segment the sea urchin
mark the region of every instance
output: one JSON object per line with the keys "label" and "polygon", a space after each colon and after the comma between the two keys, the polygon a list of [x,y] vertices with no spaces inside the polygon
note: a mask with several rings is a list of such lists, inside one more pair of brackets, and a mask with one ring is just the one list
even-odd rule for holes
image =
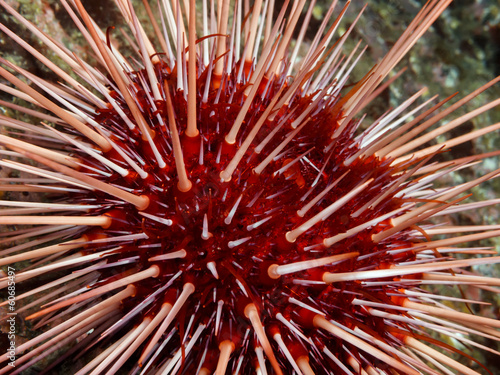
{"label": "sea urchin", "polygon": [[[500,280],[473,274],[470,266],[500,262],[494,250],[455,246],[500,235],[499,226],[451,226],[433,218],[498,203],[496,199],[477,203],[462,203],[469,189],[500,174],[499,169],[457,186],[433,188],[434,181],[496,153],[437,163],[434,157],[449,148],[499,129],[500,123],[430,146],[428,142],[500,103],[499,99],[427,132],[435,124],[497,82],[499,77],[451,105],[431,99],[420,104],[424,89],[362,130],[363,110],[394,78],[384,81],[404,55],[448,5],[449,0],[430,0],[380,63],[355,84],[347,85],[353,67],[364,52],[357,47],[346,57],[341,50],[354,25],[335,41],[334,36],[349,3],[339,10],[333,3],[304,57],[297,58],[314,5],[303,0],[287,1],[274,13],[274,0],[202,2],[199,10],[195,0],[144,2],[155,37],[148,37],[129,0],[114,0],[130,30],[124,34],[135,55],[125,57],[111,40],[112,29],[105,34],[89,16],[81,0],[60,0],[98,61],[94,67],[23,18],[3,0],[0,6],[43,41],[75,73],[71,76],[2,24],[0,30],[47,66],[62,81],[55,84],[0,58],[0,90],[33,104],[30,108],[2,102],[5,107],[32,117],[35,125],[0,114],[3,170],[13,171],[0,187],[7,197],[0,220],[10,231],[2,234],[4,274],[0,283],[10,297],[3,303],[9,321],[34,320],[37,335],[24,343],[15,341],[15,328],[0,373],[19,374],[61,348],[67,348],[44,371],[53,374],[58,363],[99,347],[100,351],[77,374],[147,373],[152,374],[451,374],[450,369],[467,374],[479,373],[435,348],[461,353],[429,334],[435,332],[475,345],[463,335],[473,334],[500,339],[498,320],[450,309],[441,299],[467,304],[475,301],[432,294],[421,287],[425,284],[467,285],[491,290]],[[42,193],[40,201],[16,199],[16,191]],[[35,280],[37,285],[19,294],[15,287]],[[465,252],[476,256],[471,258],[452,257]]]}

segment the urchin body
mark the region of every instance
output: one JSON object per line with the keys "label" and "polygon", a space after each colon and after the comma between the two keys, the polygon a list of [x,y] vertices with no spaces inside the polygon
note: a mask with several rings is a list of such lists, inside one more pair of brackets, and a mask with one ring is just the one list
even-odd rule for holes
{"label": "urchin body", "polygon": [[[436,240],[431,236],[459,232],[458,228],[425,226],[427,220],[447,212],[464,199],[462,192],[499,174],[496,170],[474,181],[449,189],[427,190],[440,175],[482,158],[439,164],[429,164],[445,145],[415,149],[468,119],[467,115],[424,136],[423,131],[497,81],[493,81],[440,113],[443,103],[415,105],[423,90],[358,134],[361,113],[401,56],[448,4],[437,1],[429,5],[384,60],[353,87],[345,86],[358,52],[343,58],[340,53],[343,37],[331,49],[329,43],[340,18],[313,42],[314,49],[297,65],[292,52],[287,52],[300,12],[292,12],[285,21],[286,4],[273,25],[272,20],[259,28],[259,15],[267,9],[257,1],[246,19],[237,5],[231,29],[228,1],[202,18],[212,24],[198,38],[194,0],[184,14],[173,5],[162,6],[170,38],[157,34],[164,53],[159,55],[126,2],[117,1],[134,37],[139,60],[123,58],[95,26],[78,0],[67,11],[78,15],[105,74],[78,59],[58,45],[50,45],[99,95],[57,72],[72,88],[61,89],[3,61],[4,66],[30,78],[45,94],[32,89],[2,67],[0,74],[52,114],[30,113],[58,126],[34,128],[8,119],[6,125],[22,132],[0,138],[14,160],[3,160],[1,165],[47,179],[37,184],[17,179],[26,190],[47,192],[53,202],[36,204],[12,202],[27,211],[3,215],[2,224],[50,224],[49,231],[30,244],[29,250],[10,255],[18,249],[5,249],[2,264],[46,257],[34,272],[24,271],[16,276],[20,282],[54,270],[68,269],[34,294],[55,287],[58,299],[46,306],[41,298],[27,319],[50,317],[69,319],[22,346],[16,370],[6,367],[0,371],[17,373],[52,351],[55,342],[80,340],[74,348],[83,351],[96,340],[111,339],[103,354],[87,365],[80,373],[115,373],[128,363],[136,372],[165,373],[292,373],[314,374],[370,372],[411,374],[440,372],[443,365],[471,375],[476,372],[426,346],[436,341],[424,334],[423,327],[455,334],[446,321],[426,320],[423,314],[461,324],[461,329],[484,335],[499,327],[498,321],[444,309],[418,287],[422,284],[461,283],[495,286],[500,282],[466,273],[461,268],[500,261],[497,257],[456,260],[440,255],[454,252],[457,244],[499,235],[497,226],[462,229],[479,233]],[[496,124],[481,132],[449,141],[446,148],[498,129]],[[13,234],[32,236],[37,229],[19,230]],[[406,116],[408,105],[421,110]],[[471,254],[490,253],[481,249],[471,249]],[[15,11],[2,2],[3,7],[15,16]],[[495,101],[478,112],[494,107]]]}

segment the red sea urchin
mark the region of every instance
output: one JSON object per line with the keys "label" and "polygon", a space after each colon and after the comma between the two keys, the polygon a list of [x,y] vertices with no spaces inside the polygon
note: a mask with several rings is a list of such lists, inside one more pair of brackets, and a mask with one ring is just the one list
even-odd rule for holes
{"label": "red sea urchin", "polygon": [[[359,132],[364,107],[389,83],[382,83],[403,56],[447,6],[449,1],[429,1],[384,59],[352,87],[345,84],[362,51],[355,50],[346,58],[340,51],[352,28],[335,42],[330,41],[346,9],[331,9],[305,57],[297,61],[291,42],[295,27],[301,40],[308,23],[296,27],[303,7],[309,16],[313,8],[301,0],[285,4],[273,20],[273,1],[237,2],[203,3],[203,25],[197,28],[196,3],[161,1],[157,20],[145,2],[157,39],[149,40],[127,0],[115,0],[130,28],[129,41],[137,55],[125,58],[88,16],[80,1],[61,1],[94,52],[100,66],[91,66],[18,15],[14,9],[1,0],[0,5],[43,40],[85,83],[75,80],[2,25],[0,29],[57,74],[65,84],[54,84],[1,59],[0,75],[17,88],[2,83],[0,89],[39,106],[36,110],[4,104],[43,123],[37,126],[0,115],[5,159],[0,161],[2,168],[23,173],[1,185],[3,191],[43,192],[47,199],[40,202],[5,201],[0,223],[17,227],[2,238],[2,243],[18,243],[2,251],[1,265],[6,267],[0,286],[10,292],[34,279],[39,285],[4,302],[12,311],[37,322],[38,335],[24,343],[14,342],[15,355],[3,354],[1,373],[17,374],[39,362],[62,346],[68,349],[45,370],[47,374],[68,357],[102,347],[78,374],[124,373],[247,374],[449,374],[449,368],[468,374],[478,373],[431,347],[460,352],[430,336],[432,330],[474,346],[467,333],[500,339],[499,321],[450,309],[439,301],[444,298],[420,289],[423,284],[469,285],[492,290],[500,281],[471,273],[468,266],[500,262],[500,257],[453,258],[454,253],[494,254],[485,248],[458,248],[454,245],[500,235],[497,226],[441,226],[434,217],[497,203],[497,199],[476,203],[461,203],[471,188],[500,174],[499,170],[454,187],[432,189],[433,181],[491,155],[476,155],[449,162],[434,163],[432,158],[446,149],[500,128],[499,123],[427,148],[427,142],[500,103],[499,99],[428,132],[424,131],[500,80],[496,79],[446,108],[445,102],[416,104],[424,89]],[[26,260],[34,262],[23,270],[17,268]],[[475,303],[464,298],[451,301]],[[31,85],[16,77],[24,75]]]}

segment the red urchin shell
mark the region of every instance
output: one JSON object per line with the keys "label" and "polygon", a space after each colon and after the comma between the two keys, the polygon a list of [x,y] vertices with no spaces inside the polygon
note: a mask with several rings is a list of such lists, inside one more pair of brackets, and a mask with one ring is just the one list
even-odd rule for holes
{"label": "red urchin shell", "polygon": [[[61,188],[41,210],[63,211],[54,215],[4,215],[3,224],[52,224],[53,231],[62,231],[31,244],[32,250],[11,255],[12,249],[4,250],[2,265],[45,256],[53,268],[38,267],[41,273],[54,269],[69,269],[49,279],[62,286],[54,303],[38,302],[28,321],[48,316],[63,322],[53,326],[40,348],[36,338],[24,345],[13,375],[50,353],[52,346],[67,336],[82,353],[100,341],[107,342],[108,352],[84,369],[96,373],[114,373],[124,366],[151,373],[252,373],[258,369],[263,373],[346,374],[362,372],[410,374],[442,372],[430,368],[428,362],[437,361],[461,372],[475,373],[453,359],[445,359],[421,342],[452,349],[429,336],[423,328],[435,327],[417,314],[425,313],[463,325],[463,329],[485,334],[500,326],[496,320],[446,310],[438,304],[427,303],[432,296],[420,289],[420,284],[459,280],[464,267],[500,261],[499,257],[458,260],[439,254],[455,244],[499,235],[498,227],[488,227],[473,235],[433,241],[430,236],[447,232],[426,222],[462,200],[461,192],[499,174],[497,170],[464,186],[427,192],[423,189],[444,170],[448,172],[460,166],[459,162],[433,166],[428,161],[442,150],[440,145],[417,151],[405,148],[414,137],[418,146],[426,142],[418,137],[425,128],[441,118],[438,104],[394,131],[380,124],[403,111],[400,107],[358,135],[358,112],[405,51],[397,44],[390,56],[352,87],[346,87],[350,59],[344,64],[335,48],[322,57],[322,46],[316,48],[294,76],[290,76],[285,49],[297,19],[275,21],[281,38],[265,40],[262,55],[254,62],[228,49],[220,24],[205,41],[186,41],[190,50],[197,49],[197,57],[191,60],[180,38],[171,40],[177,53],[153,54],[132,12],[130,24],[139,49],[139,61],[122,59],[94,28],[79,0],[75,6],[96,44],[95,51],[108,72],[102,75],[64,51],[57,52],[77,65],[83,78],[103,95],[104,99],[78,87],[55,92],[55,99],[67,98],[70,103],[55,104],[29,88],[1,67],[0,74],[57,116],[57,129],[42,129],[38,138],[31,127],[11,122],[27,132],[0,138],[18,160],[32,159],[37,167],[4,160],[1,165],[47,178],[48,185],[39,184],[40,191]],[[444,8],[444,2],[435,1],[421,13],[423,18],[409,29],[423,31]],[[499,285],[499,280],[470,277],[469,284]],[[27,73],[27,77],[51,92],[56,88]],[[206,65],[201,54],[210,44],[212,60]],[[31,279],[28,271],[16,274],[17,279]],[[328,79],[318,79],[324,63]],[[475,92],[471,98],[495,83],[496,79]],[[196,23],[188,21],[190,39]],[[410,32],[402,42],[414,43]],[[4,66],[24,73],[4,60]],[[39,246],[51,240],[60,245]],[[418,359],[424,350],[431,358]],[[441,321],[438,328],[451,330]]]}

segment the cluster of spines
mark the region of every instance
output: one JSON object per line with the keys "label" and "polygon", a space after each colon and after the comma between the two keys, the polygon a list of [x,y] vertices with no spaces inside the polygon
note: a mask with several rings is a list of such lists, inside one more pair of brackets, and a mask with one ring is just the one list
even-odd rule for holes
{"label": "cluster of spines", "polygon": [[[294,69],[298,42],[287,63],[289,45],[305,0],[295,2],[286,21],[286,2],[273,25],[271,3],[256,1],[251,12],[238,1],[232,28],[228,26],[230,2],[225,1],[209,15],[204,1],[204,40],[197,42],[195,3],[163,2],[163,26],[173,38],[165,37],[154,18],[150,17],[168,63],[162,62],[127,1],[115,1],[130,27],[142,67],[135,69],[112,47],[87,14],[79,0],[70,5],[62,1],[111,78],[89,66],[26,21],[2,0],[0,4],[40,37],[90,85],[104,96],[99,98],[2,26],[1,30],[20,43],[70,85],[72,89],[51,84],[2,60],[3,65],[26,77],[46,93],[46,97],[0,66],[0,74],[20,90],[2,84],[2,90],[49,110],[53,115],[8,105],[41,119],[64,127],[65,131],[30,125],[1,116],[3,125],[26,133],[0,136],[10,158],[30,158],[40,166],[2,159],[1,166],[38,175],[42,180],[16,179],[1,187],[7,191],[59,192],[70,197],[60,203],[3,202],[8,206],[22,208],[2,212],[1,224],[46,224],[50,226],[16,230],[7,240],[33,239],[26,245],[18,245],[3,251],[2,265],[30,259],[56,260],[53,264],[36,266],[17,275],[18,282],[61,268],[79,266],[84,268],[17,297],[21,299],[57,286],[56,290],[36,300],[33,306],[42,306],[51,295],[64,295],[28,318],[42,318],[37,327],[70,314],[74,303],[82,312],[18,348],[20,352],[31,350],[17,361],[24,364],[14,374],[48,354],[54,343],[72,341],[91,328],[96,329],[79,348],[119,332],[119,339],[78,373],[116,372],[134,352],[143,349],[138,362],[146,368],[157,365],[157,356],[168,345],[172,359],[160,365],[159,374],[182,370],[185,358],[205,358],[195,366],[198,372],[224,374],[233,356],[233,371],[241,371],[257,357],[254,367],[265,374],[267,360],[278,375],[284,368],[307,374],[329,370],[321,364],[324,358],[346,374],[362,371],[375,373],[388,367],[405,374],[445,372],[443,364],[470,375],[476,372],[421,343],[418,326],[454,334],[451,329],[498,337],[499,322],[422,303],[434,297],[411,287],[416,284],[443,283],[496,286],[499,280],[470,275],[460,269],[474,265],[500,261],[495,257],[460,260],[440,259],[437,253],[493,254],[489,249],[456,250],[453,245],[500,235],[497,226],[423,228],[425,236],[471,231],[480,233],[420,243],[417,224],[444,213],[494,204],[496,200],[458,206],[463,192],[499,174],[499,170],[454,188],[429,191],[425,188],[443,174],[468,166],[489,155],[478,155],[448,163],[428,164],[429,159],[441,150],[499,129],[499,124],[414,152],[419,146],[500,103],[499,99],[428,133],[424,131],[498,81],[497,78],[434,116],[449,98],[423,111],[431,100],[395,120],[425,92],[420,91],[355,138],[356,117],[385,84],[381,84],[401,58],[447,6],[449,1],[430,1],[384,59],[356,85],[341,96],[350,72],[363,52],[342,58],[340,50],[352,27],[331,48],[327,48],[348,4],[331,27],[326,27],[335,7],[333,3],[307,56]],[[221,131],[219,148],[220,186],[237,186],[242,174],[273,176],[291,182],[292,187],[303,187],[305,180],[293,165],[304,164],[310,149],[285,160],[287,149],[322,110],[333,123],[321,143],[325,156],[310,187],[296,208],[298,216],[279,241],[284,251],[294,246],[315,255],[312,260],[264,262],[261,279],[279,286],[284,277],[320,298],[315,288],[320,283],[327,293],[338,293],[336,286],[351,281],[369,289],[389,283],[394,298],[379,302],[348,296],[348,321],[357,321],[350,311],[363,311],[386,322],[383,334],[368,331],[369,326],[345,325],[333,318],[336,310],[326,311],[306,298],[299,300],[283,291],[287,303],[302,310],[291,320],[290,311],[273,311],[250,299],[237,299],[246,330],[238,335],[220,321],[225,302],[220,298],[211,314],[204,313],[195,296],[207,298],[202,285],[182,275],[154,262],[190,258],[184,247],[148,258],[151,265],[141,270],[142,256],[127,248],[151,237],[146,230],[135,233],[126,230],[129,222],[115,206],[135,207],[139,216],[167,228],[180,223],[151,211],[156,202],[154,179],[164,172],[162,180],[175,179],[171,187],[182,200],[198,189],[193,159],[184,160],[189,145],[200,145],[197,161],[203,160],[204,142],[211,134],[198,119],[203,105],[217,106],[223,97],[227,106],[237,102],[241,108],[228,128],[222,126],[223,118],[217,118]],[[357,252],[329,253],[335,245],[360,234],[376,246],[381,245],[387,263],[377,263],[378,269],[343,269],[345,261],[363,262],[376,255]],[[328,237],[310,235],[342,207],[360,224]],[[318,192],[314,189],[324,173],[330,157],[350,146],[348,156],[336,163],[344,172]],[[136,135],[141,154],[124,143],[98,120],[123,121],[123,133]],[[357,168],[371,165],[388,175],[386,188],[368,173],[363,178]],[[209,215],[199,215],[197,235],[206,241],[212,237]],[[353,188],[328,200],[337,185],[358,171]],[[346,209],[355,197],[369,189],[373,197],[351,212]],[[228,207],[224,221],[231,223],[243,198],[242,191]],[[149,187],[144,195],[115,182],[133,183],[139,177]],[[247,295],[250,291],[231,264],[225,265],[237,279],[233,286]],[[223,263],[206,262],[206,271],[217,280]],[[145,315],[138,325],[123,336],[121,330],[139,314]],[[189,322],[172,327],[189,305],[193,314]],[[248,232],[270,221],[269,216],[247,225]],[[84,204],[87,190],[98,196],[97,204]],[[396,204],[379,215],[375,209],[389,201]],[[317,331],[332,338],[321,340],[304,334]],[[238,247],[246,237],[229,240],[227,247]],[[175,169],[166,162],[165,149],[172,152]],[[386,311],[388,304],[405,314],[392,314]],[[186,107],[185,121],[179,121],[179,108]],[[248,158],[254,152],[262,156],[258,163]],[[105,273],[110,268],[121,271],[116,277]],[[199,58],[190,58],[190,52],[200,48]],[[249,205],[263,193],[258,192],[244,204]],[[402,329],[397,320],[414,328],[410,331]],[[299,41],[307,28],[306,21],[299,33]],[[396,126],[418,112],[414,120]],[[104,230],[86,231],[88,226],[100,227]],[[135,308],[127,302],[143,299]],[[458,328],[440,316],[462,324]],[[276,119],[281,132],[270,127]],[[216,355],[208,344],[218,343]],[[248,36],[242,44],[238,37],[242,34]],[[55,211],[70,215],[46,215]],[[313,4],[309,6],[306,19],[311,15]],[[251,15],[245,24],[242,13]],[[56,245],[43,245],[51,241],[61,241]],[[294,79],[285,78],[295,69]],[[35,250],[13,254],[29,247]],[[266,22],[259,25],[261,13]],[[274,149],[263,152],[270,143]],[[256,102],[267,103],[260,109]],[[74,215],[83,211],[92,215]]]}

